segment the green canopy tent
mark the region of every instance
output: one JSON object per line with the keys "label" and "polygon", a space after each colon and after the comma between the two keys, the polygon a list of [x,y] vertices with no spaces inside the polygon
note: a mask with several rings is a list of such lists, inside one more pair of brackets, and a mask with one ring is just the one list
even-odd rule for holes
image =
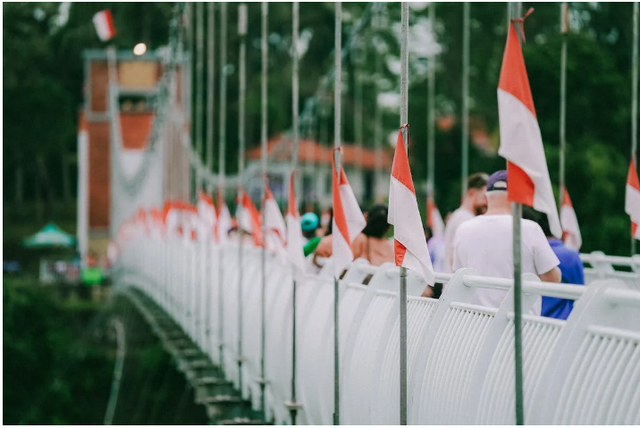
{"label": "green canopy tent", "polygon": [[45,227],[35,234],[25,238],[22,244],[24,247],[31,248],[58,247],[71,247],[75,245],[76,241],[74,237],[68,234],[52,223],[48,223]]}

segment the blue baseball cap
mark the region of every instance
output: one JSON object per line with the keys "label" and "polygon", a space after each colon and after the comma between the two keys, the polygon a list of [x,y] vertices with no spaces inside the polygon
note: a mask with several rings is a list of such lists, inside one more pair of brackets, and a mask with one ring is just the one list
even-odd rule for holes
{"label": "blue baseball cap", "polygon": [[314,212],[309,212],[304,214],[301,218],[301,227],[302,231],[306,232],[308,231],[312,231],[318,228],[319,224],[319,218]]}
{"label": "blue baseball cap", "polygon": [[500,170],[495,172],[489,177],[487,185],[487,191],[507,191],[507,170]]}

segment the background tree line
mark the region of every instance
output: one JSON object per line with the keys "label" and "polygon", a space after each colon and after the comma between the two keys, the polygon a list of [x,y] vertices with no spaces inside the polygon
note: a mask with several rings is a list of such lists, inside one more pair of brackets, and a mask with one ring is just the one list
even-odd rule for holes
{"label": "background tree line", "polygon": [[[78,111],[82,105],[83,49],[105,47],[96,37],[91,18],[100,9],[111,8],[118,34],[113,42],[121,49],[130,49],[141,40],[153,50],[166,44],[173,3],[97,3],[72,3],[66,21],[60,25],[60,3],[9,3],[4,5],[4,155],[5,206],[32,200],[73,202],[76,188],[75,154]],[[567,143],[566,180],[581,226],[585,252],[597,249],[613,254],[629,254],[629,218],[624,212],[624,184],[630,157],[632,10],[631,3],[571,3],[571,30],[568,37],[567,90]],[[436,129],[436,201],[444,215],[458,206],[460,192],[462,29],[462,3],[437,3],[435,31],[441,50],[436,59],[436,117],[453,119],[453,126]],[[560,46],[560,5],[556,3],[523,3],[523,11],[532,6],[536,10],[526,21],[524,54],[553,183],[558,183]],[[498,116],[496,90],[506,37],[507,5],[501,2],[471,4],[470,105],[471,122],[487,133],[494,152],[499,143]],[[377,86],[390,93],[399,87],[392,63],[400,54],[393,26],[400,21],[400,3],[387,3],[387,25],[375,31],[368,25],[362,35],[364,62],[358,67],[365,77],[363,90],[364,144],[373,147]],[[291,3],[269,3],[269,136],[275,135],[291,127]],[[333,3],[301,3],[300,28],[309,42],[300,63],[300,105],[316,93],[321,78],[333,64]],[[249,148],[260,144],[260,3],[248,3],[247,136]],[[411,74],[409,121],[412,126],[411,160],[415,181],[426,179],[427,82],[425,73]],[[237,5],[228,3],[228,76],[227,166],[233,174],[237,163]],[[354,141],[354,61],[351,55],[343,65],[347,77],[344,87],[344,140]],[[506,165],[493,151],[470,146],[470,171],[493,171]],[[316,116],[313,129],[302,129],[325,144],[331,144],[333,113],[329,103],[325,116]],[[368,7],[367,3],[344,3],[343,41],[347,39],[353,25]],[[376,87],[374,34],[384,40],[386,47],[382,72]],[[397,128],[398,114],[391,109],[383,115],[384,139]],[[411,23],[428,16],[428,7],[412,5]],[[219,11],[216,7],[216,67],[219,67]],[[411,58],[415,61],[428,63],[425,58]],[[217,136],[217,119],[212,123]]]}

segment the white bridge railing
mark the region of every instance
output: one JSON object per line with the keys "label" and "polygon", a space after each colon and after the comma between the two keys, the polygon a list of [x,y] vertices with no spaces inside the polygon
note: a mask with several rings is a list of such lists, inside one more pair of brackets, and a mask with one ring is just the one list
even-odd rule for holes
{"label": "white bridge railing", "polygon": [[[523,310],[525,314],[541,295],[577,300],[572,313],[567,321],[523,314],[523,339],[525,422],[532,424],[640,424],[640,288],[634,272],[614,272],[597,263],[622,262],[585,254],[584,259],[593,265],[587,286],[542,283],[534,278],[524,278]],[[409,271],[408,284],[408,336],[409,424],[515,424],[515,414],[512,280],[482,278],[463,268],[453,276],[439,275],[439,280],[448,282],[439,300],[420,297],[425,283]],[[174,239],[167,241],[140,236],[123,243],[117,281],[120,286],[134,286],[144,291],[169,313],[217,364],[223,365],[226,375],[258,409],[260,405],[261,324],[261,250],[245,244],[242,267],[238,265],[238,243],[223,248],[223,282],[219,282],[219,248],[211,243]],[[373,267],[363,260],[356,260],[339,283],[341,424],[399,424],[399,335],[398,268],[391,265]],[[332,424],[333,405],[333,269],[328,265],[318,275],[308,276],[297,287],[297,401],[303,404],[297,422],[307,424]],[[265,400],[266,418],[280,424],[290,423],[288,407],[292,368],[292,288],[290,268],[274,256],[267,255],[266,309]],[[469,303],[476,288],[508,289],[507,296],[499,309],[477,306]],[[242,385],[238,385],[238,357],[242,357]],[[242,328],[239,332],[238,308],[242,308]],[[242,356],[238,351],[239,338],[242,342]],[[242,270],[242,285],[238,280],[238,271]]]}

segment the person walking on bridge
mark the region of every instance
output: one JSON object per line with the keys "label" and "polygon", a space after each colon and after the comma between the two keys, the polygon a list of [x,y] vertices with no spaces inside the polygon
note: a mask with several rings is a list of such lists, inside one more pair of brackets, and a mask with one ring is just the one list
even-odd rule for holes
{"label": "person walking on bridge", "polygon": [[[513,226],[513,218],[511,214],[511,205],[507,197],[507,170],[500,170],[490,176],[487,185],[487,194],[488,208],[485,214],[474,218],[460,225],[456,234],[454,244],[454,270],[462,268],[473,268],[482,276],[513,279],[513,246],[512,242]],[[538,275],[543,282],[561,282],[561,273],[558,267],[560,261],[550,246],[542,229],[538,224],[530,220],[521,219],[521,246],[522,274],[531,273]],[[475,292],[470,303],[498,308],[506,296],[506,291],[479,288]],[[541,302],[540,298],[530,312],[537,315],[541,315]]]}
{"label": "person walking on bridge", "polygon": [[484,173],[475,173],[468,177],[467,184],[467,190],[460,207],[455,210],[446,224],[444,238],[444,251],[445,255],[444,270],[447,273],[453,273],[453,246],[456,232],[460,225],[465,222],[474,218],[475,216],[483,214],[487,209],[486,187],[487,188],[488,175]]}

